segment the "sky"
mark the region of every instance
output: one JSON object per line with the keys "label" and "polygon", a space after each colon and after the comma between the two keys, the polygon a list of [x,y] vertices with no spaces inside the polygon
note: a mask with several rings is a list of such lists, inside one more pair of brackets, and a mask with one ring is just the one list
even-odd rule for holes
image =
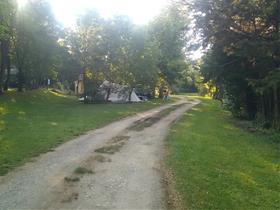
{"label": "sky", "polygon": [[[139,25],[146,24],[159,14],[161,10],[169,4],[171,0],[48,0],[52,7],[57,20],[61,23],[66,27],[74,28],[76,23],[77,17],[82,14],[87,10],[92,9],[97,9],[102,17],[109,18],[115,15],[125,15],[131,18],[134,23]],[[190,54],[192,59],[196,59],[201,58],[202,54],[201,50],[198,50]],[[19,5],[22,6],[29,0],[18,0]]]}
{"label": "sky", "polygon": [[98,10],[101,16],[105,18],[111,17],[115,15],[125,15],[130,17],[135,24],[146,24],[161,12],[159,11],[166,6],[170,0],[49,0],[53,8],[54,13],[57,19],[64,25],[68,27],[74,27],[76,20],[77,16],[81,14],[86,10],[94,8]]}

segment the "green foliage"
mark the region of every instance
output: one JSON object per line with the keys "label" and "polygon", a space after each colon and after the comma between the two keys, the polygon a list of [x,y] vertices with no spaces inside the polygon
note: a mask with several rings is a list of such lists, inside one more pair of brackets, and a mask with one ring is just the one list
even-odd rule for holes
{"label": "green foliage", "polygon": [[203,99],[203,104],[196,107],[190,112],[185,114],[183,118],[171,129],[171,133],[168,137],[169,156],[167,162],[175,174],[175,178],[176,186],[183,198],[183,206],[187,209],[279,209],[279,195],[280,191],[279,186],[279,134],[266,134],[250,132],[234,125],[233,120],[228,112],[222,110],[217,101]]}
{"label": "green foliage", "polygon": [[280,120],[279,110],[280,108],[280,81],[279,77],[280,57],[280,2],[276,0],[265,1],[261,0],[251,0],[247,1],[225,0],[219,1],[211,0],[206,2],[198,1],[193,1],[190,5],[194,12],[195,22],[197,28],[201,33],[205,45],[210,48],[204,60],[201,70],[206,81],[212,81],[216,87],[217,91],[215,97],[224,100],[228,106],[235,115],[249,119],[256,119],[260,115],[264,122],[269,122],[272,127],[279,128]]}
{"label": "green foliage", "polygon": [[0,41],[8,39],[11,33],[11,28],[13,20],[13,16],[15,12],[15,1],[13,0],[1,0],[0,3]]}
{"label": "green foliage", "polygon": [[[4,81],[4,77],[5,71],[6,69],[10,69],[10,62],[11,58],[9,50],[10,46],[10,38],[13,33],[12,26],[13,26],[15,11],[15,1],[13,0],[9,1],[7,0],[4,0],[0,1],[0,95],[3,91]],[[6,81],[6,85],[4,86],[7,86],[7,78]],[[7,87],[4,87],[5,88],[7,89]]]}
{"label": "green foliage", "polygon": [[[95,75],[99,75],[98,77],[102,83],[105,79],[111,83],[126,84],[131,91],[135,87],[147,90],[153,91],[157,85],[162,86],[177,83],[176,79],[180,78],[180,72],[186,71],[190,65],[186,61],[183,51],[185,40],[185,33],[184,26],[185,22],[183,14],[179,13],[176,6],[170,6],[152,23],[147,26],[135,26],[127,17],[121,16],[117,16],[110,19],[102,19],[96,11],[90,11],[79,18],[77,31],[71,33],[67,40],[69,46],[72,54],[82,67],[82,71],[89,70]],[[112,87],[107,86],[107,96],[108,98]],[[164,63],[164,66],[160,65]]]}
{"label": "green foliage", "polygon": [[56,21],[51,11],[50,5],[46,1],[40,0],[26,5],[25,7],[18,11],[16,20],[15,35],[13,38],[15,50],[15,62],[17,67],[21,72],[23,76],[22,80],[18,82],[24,83],[24,86],[28,88],[37,88],[46,85],[46,80],[49,78],[54,81],[58,81],[59,64],[63,55],[67,53],[66,49],[61,47],[58,42],[60,30]]}
{"label": "green foliage", "polygon": [[[54,88],[67,81],[74,90],[73,85],[79,74],[89,71],[96,76],[91,80],[87,80],[85,89],[95,96],[94,92],[104,80],[114,83],[126,85],[131,92],[136,87],[149,92],[154,92],[157,85],[161,91],[166,86],[172,87],[183,86],[193,86],[193,77],[180,78],[182,74],[187,75],[191,65],[185,58],[186,30],[187,15],[181,11],[176,4],[172,4],[162,11],[160,15],[148,25],[140,26],[135,26],[127,16],[116,16],[109,19],[104,19],[93,9],[80,16],[77,22],[77,28],[74,30],[62,28],[55,19],[48,1],[44,0],[28,1],[24,7],[17,8],[16,1],[6,1],[1,2],[0,16],[2,21],[0,25],[0,38],[5,40],[5,55],[1,60],[1,66],[0,82],[5,78],[7,87],[10,76],[9,72],[4,74],[4,69],[8,68],[8,59],[17,68],[17,84],[18,90],[38,88],[46,85],[49,78]],[[112,87],[108,87],[107,94],[108,99]]]}
{"label": "green foliage", "polygon": [[184,53],[184,48],[186,44],[186,25],[188,25],[186,14],[182,13],[178,7],[174,4],[163,10],[161,14],[151,23],[150,30],[151,35],[153,40],[156,44],[158,48],[158,61],[157,65],[159,69],[160,73],[160,77],[170,85],[175,83],[176,79],[180,78],[180,73],[187,69],[186,57]]}

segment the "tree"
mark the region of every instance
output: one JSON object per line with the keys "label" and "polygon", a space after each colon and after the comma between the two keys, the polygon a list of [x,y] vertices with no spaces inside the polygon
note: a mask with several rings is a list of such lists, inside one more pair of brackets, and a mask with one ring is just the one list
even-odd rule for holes
{"label": "tree", "polygon": [[189,23],[185,13],[182,13],[180,9],[176,4],[172,4],[161,13],[152,23],[150,27],[150,30],[154,41],[157,43],[159,52],[158,53],[158,65],[160,77],[159,81],[160,91],[160,95],[162,95],[162,92],[165,85],[170,85],[176,83],[176,79],[180,78],[180,72],[185,70],[181,64],[186,61],[186,56],[184,51],[186,44],[186,34],[185,25]]}
{"label": "tree", "polygon": [[7,74],[5,83],[6,85],[5,89],[7,89],[8,81],[9,83],[10,62],[11,59],[10,54],[10,45],[11,45],[10,41],[13,31],[12,31],[15,12],[15,1],[12,1],[4,0],[0,2],[0,56],[1,54],[0,63],[1,63],[0,68],[0,94],[2,93],[4,85],[4,76],[6,68],[7,70]]}
{"label": "tree", "polygon": [[47,81],[51,79],[53,84],[65,84],[69,87],[76,79],[79,74],[83,74],[85,82],[85,97],[98,98],[98,90],[104,81],[108,80],[106,100],[108,100],[115,83],[127,86],[130,93],[137,87],[153,93],[157,85],[163,87],[164,83],[169,86],[178,83],[181,77],[189,67],[184,52],[186,39],[185,22],[185,16],[175,5],[171,5],[148,26],[135,26],[127,16],[117,16],[107,19],[102,18],[94,9],[79,17],[76,30],[63,29],[56,21],[47,0],[29,0],[25,6],[17,9],[15,1],[2,0],[1,3],[0,18],[1,67],[0,78],[0,89],[2,90],[3,82],[6,78],[6,88],[8,87],[9,69],[10,64],[15,65],[17,70],[17,85],[18,91],[45,86]]}
{"label": "tree", "polygon": [[53,15],[49,3],[43,0],[39,0],[37,1],[32,1],[19,11],[18,10],[18,15],[15,30],[14,42],[16,63],[19,71],[18,76],[18,88],[21,92],[24,85],[28,88],[37,88],[46,84],[46,81],[49,77],[54,66],[59,49],[58,38],[59,40],[59,29]]}
{"label": "tree", "polygon": [[72,37],[71,51],[76,55],[78,60],[81,60],[87,72],[91,71],[91,73],[86,75],[91,75],[91,82],[95,82],[97,85],[90,87],[97,89],[106,79],[109,83],[103,86],[107,92],[105,101],[108,101],[111,92],[114,86],[114,83],[128,86],[130,93],[140,83],[147,87],[149,83],[156,80],[157,73],[156,62],[157,56],[155,55],[157,50],[149,37],[146,29],[137,27],[133,25],[129,18],[122,16],[116,16],[107,20],[102,19],[97,13],[90,12],[80,18],[78,26],[78,32],[75,37]]}
{"label": "tree", "polygon": [[150,92],[154,91],[157,79],[159,75],[158,74],[157,61],[158,63],[158,55],[157,51],[158,49],[148,33],[148,28],[141,26],[143,27],[134,27],[131,39],[128,48],[128,57],[127,61],[128,67],[123,73],[123,77],[124,83],[128,85],[129,89],[129,102],[131,99],[131,94],[134,88],[139,88],[146,91]]}
{"label": "tree", "polygon": [[212,81],[217,87],[218,95],[227,101],[233,113],[238,116],[256,120],[261,118],[263,123],[270,126],[279,127],[279,88],[280,82],[278,76],[280,61],[280,56],[279,51],[280,45],[279,35],[280,11],[279,0],[271,0],[267,1],[261,0],[236,1],[232,0],[223,0],[219,1],[212,0],[208,1],[193,1],[189,2],[183,1],[191,8],[194,15],[196,27],[203,37],[204,45],[209,47],[210,49],[207,55],[204,59],[204,64],[201,69],[206,81]]}

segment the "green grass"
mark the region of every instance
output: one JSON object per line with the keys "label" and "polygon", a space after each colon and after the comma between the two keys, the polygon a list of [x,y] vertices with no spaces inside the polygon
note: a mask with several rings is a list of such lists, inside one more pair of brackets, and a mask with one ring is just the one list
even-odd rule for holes
{"label": "green grass", "polygon": [[10,92],[5,95],[0,96],[0,175],[7,173],[10,169],[22,164],[30,159],[30,158],[51,150],[56,146],[64,142],[89,130],[97,128],[123,117],[158,106],[162,104],[162,100],[156,100],[149,102],[134,104],[85,104],[77,102],[77,98],[62,95],[46,90],[37,90],[23,93]]}
{"label": "green grass", "polygon": [[181,194],[183,201],[183,206],[187,209],[276,209],[280,209],[280,167],[279,163],[280,159],[280,149],[279,145],[280,135],[276,134],[265,135],[260,133],[251,133],[241,128],[234,125],[233,120],[228,112],[222,110],[218,102],[204,99],[202,104],[196,107],[188,113],[172,128],[167,141],[169,152],[167,160],[167,164],[175,174],[175,179],[177,190]]}

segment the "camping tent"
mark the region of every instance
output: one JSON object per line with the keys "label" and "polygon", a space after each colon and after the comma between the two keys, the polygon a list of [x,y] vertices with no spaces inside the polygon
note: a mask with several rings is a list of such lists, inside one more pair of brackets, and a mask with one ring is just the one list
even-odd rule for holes
{"label": "camping tent", "polygon": [[[129,101],[129,97],[130,89],[126,86],[121,85],[119,84],[111,83],[108,81],[104,81],[102,85],[100,87],[100,91],[104,98],[105,99],[107,98],[108,90],[109,88],[110,90],[110,92],[108,100],[112,102],[127,102]],[[139,97],[137,95],[134,90],[132,90],[131,95],[131,102],[139,102],[141,101]]]}

